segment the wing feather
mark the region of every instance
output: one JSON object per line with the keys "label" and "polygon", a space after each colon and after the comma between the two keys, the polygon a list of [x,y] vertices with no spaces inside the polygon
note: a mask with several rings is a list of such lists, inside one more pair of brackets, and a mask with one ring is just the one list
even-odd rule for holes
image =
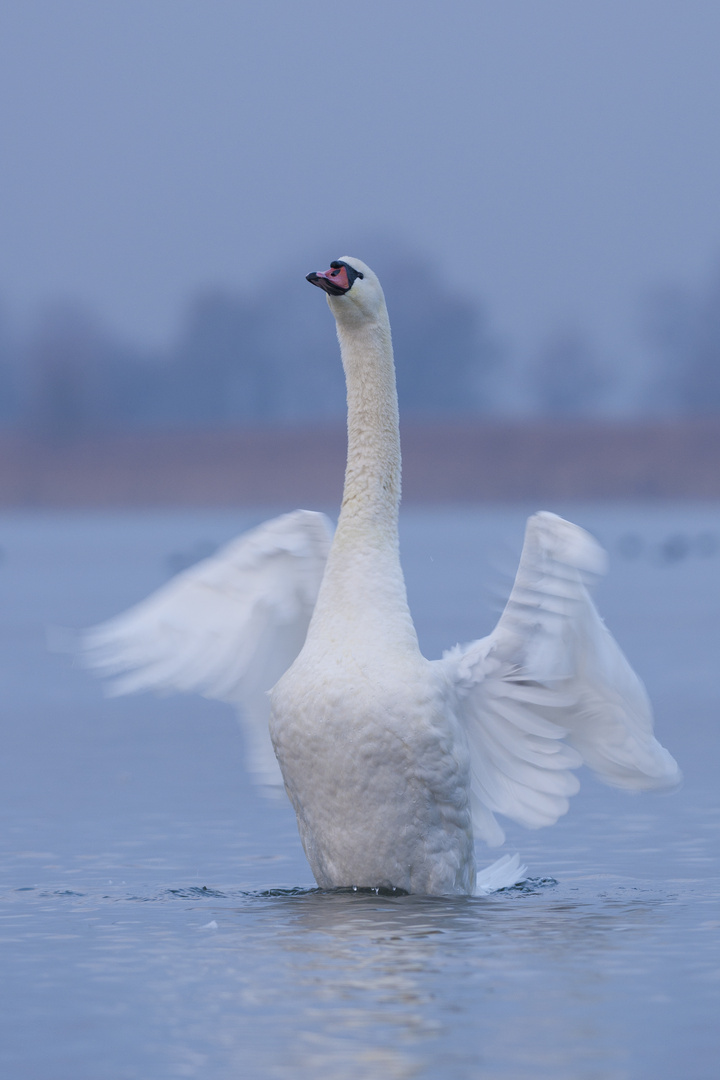
{"label": "wing feather", "polygon": [[651,707],[644,688],[600,618],[587,590],[590,582],[605,570],[605,553],[587,532],[553,514],[542,512],[529,519],[519,568],[510,598],[495,630],[487,638],[450,651],[440,662],[455,691],[457,713],[466,732],[470,749],[475,832],[490,844],[501,843],[505,836],[494,816],[497,812],[531,828],[552,823],[568,809],[568,799],[580,785],[572,770],[586,762],[606,783],[629,789],[669,788],[680,782],[680,772],[672,756],[655,740]]}
{"label": "wing feather", "polygon": [[186,570],[132,609],[82,634],[81,661],[102,676],[111,679],[108,693],[118,695],[150,690],[160,693],[194,692],[238,706],[248,739],[249,765],[261,783],[283,787],[268,732],[269,704],[267,692],[292,663],[302,647],[320,586],[332,535],[330,523],[323,514],[301,510],[271,520],[231,542],[211,557]]}

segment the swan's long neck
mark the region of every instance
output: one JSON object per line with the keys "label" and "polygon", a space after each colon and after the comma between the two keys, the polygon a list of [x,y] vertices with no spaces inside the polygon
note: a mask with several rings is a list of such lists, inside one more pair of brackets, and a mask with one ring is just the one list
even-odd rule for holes
{"label": "swan's long neck", "polygon": [[318,623],[345,621],[357,627],[360,634],[372,635],[375,640],[392,641],[393,647],[418,646],[409,612],[399,556],[398,524],[401,478],[401,462],[397,394],[389,320],[383,303],[377,319],[368,322],[337,316],[338,334],[347,388],[348,418],[348,453],[342,507],[313,621],[313,630]]}
{"label": "swan's long neck", "polygon": [[348,409],[348,453],[341,513],[338,525],[338,534],[370,529],[397,550],[397,531],[401,476],[401,462],[397,394],[389,321],[385,309],[377,322],[356,327],[338,323],[338,334],[346,380]]}

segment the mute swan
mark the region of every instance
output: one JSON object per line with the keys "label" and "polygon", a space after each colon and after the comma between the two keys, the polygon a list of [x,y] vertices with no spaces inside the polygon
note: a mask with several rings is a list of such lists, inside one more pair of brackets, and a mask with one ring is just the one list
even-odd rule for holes
{"label": "mute swan", "polygon": [[192,690],[239,705],[250,736],[251,765],[264,784],[283,784],[296,812],[303,848],[321,887],[384,887],[431,895],[481,894],[522,879],[517,859],[504,858],[476,877],[474,839],[497,845],[505,838],[496,813],[532,828],[555,823],[580,785],[571,771],[584,762],[609,784],[631,789],[665,788],[680,781],[677,763],[653,736],[650,706],[643,687],[599,617],[586,589],[587,579],[603,571],[604,554],[590,535],[548,511],[529,518],[519,570],[507,605],[493,634],[431,662],[422,657],[408,607],[398,548],[400,457],[397,402],[390,327],[382,289],[375,274],[359,260],[346,256],[307,280],[325,290],[337,327],[348,396],[348,456],[342,507],[333,540],[325,516],[300,510],[266,523],[181,575],[131,611],[86,633],[87,664],[115,678],[114,692]]}

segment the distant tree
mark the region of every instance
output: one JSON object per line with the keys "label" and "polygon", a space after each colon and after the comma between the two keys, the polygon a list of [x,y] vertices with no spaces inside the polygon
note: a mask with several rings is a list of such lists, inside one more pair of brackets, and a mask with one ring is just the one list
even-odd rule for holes
{"label": "distant tree", "polygon": [[101,426],[126,427],[149,421],[156,422],[161,413],[167,389],[159,383],[160,365],[119,341],[101,327],[93,317],[75,305],[60,303],[45,307],[24,348],[25,372],[23,411],[26,424],[46,438],[64,441]]}
{"label": "distant tree", "polygon": [[694,302],[689,294],[676,287],[668,285],[654,290],[644,302],[644,332],[655,359],[650,375],[646,398],[651,407],[673,412],[687,410],[685,381],[693,348],[696,315]]}
{"label": "distant tree", "polygon": [[561,416],[588,415],[598,412],[611,382],[610,374],[604,369],[585,335],[578,328],[566,327],[556,331],[543,345],[530,372],[531,385],[541,411],[549,416]]}
{"label": "distant tree", "polygon": [[116,428],[133,428],[173,424],[177,422],[171,391],[173,386],[164,356],[143,352],[129,345],[111,339],[104,342],[104,347],[97,357],[98,367],[95,373],[96,392],[94,396],[92,413],[93,423],[100,422]]}
{"label": "distant tree", "polygon": [[667,409],[699,414],[720,412],[720,265],[715,271],[703,292],[698,297],[673,286],[659,289],[651,297],[647,305],[646,329],[649,340],[658,360],[654,372],[654,394],[661,406]]}
{"label": "distant tree", "polygon": [[0,424],[9,424],[18,420],[20,411],[20,385],[16,346],[10,332],[4,311],[0,311]]}
{"label": "distant tree", "polygon": [[501,357],[500,345],[490,332],[484,311],[478,303],[460,292],[451,291],[429,262],[411,253],[406,253],[400,258],[389,259],[387,268],[383,267],[383,281],[392,327],[400,404],[403,415],[420,414],[424,415],[488,411],[492,408],[491,379]]}
{"label": "distant tree", "polygon": [[[188,303],[176,341],[161,355],[153,355],[118,340],[85,312],[69,304],[57,304],[44,310],[23,349],[27,374],[24,409],[26,421],[47,437],[65,439],[100,426],[123,427],[236,425],[344,420],[345,388],[334,325],[326,303],[299,275],[282,284],[282,298],[278,304],[278,282],[269,282],[251,296],[217,288],[198,292]],[[384,281],[393,328],[401,407],[405,416],[476,412],[489,407],[489,377],[497,363],[498,351],[478,304],[446,287],[429,263],[413,255],[396,252],[377,267]],[[0,395],[3,387],[2,340],[0,335]]]}
{"label": "distant tree", "polygon": [[322,294],[301,278],[286,285],[280,305],[274,293],[264,288],[257,298],[259,356],[270,373],[273,387],[272,418],[284,422],[319,420],[342,422],[345,412],[345,384],[333,319]]}
{"label": "distant tree", "polygon": [[[343,419],[345,408],[344,381],[332,319],[320,296],[311,296],[303,279],[286,283],[280,305],[276,289],[262,288],[253,299],[224,292],[203,293],[192,302],[183,332],[169,359],[181,416],[193,422],[268,422]],[[391,317],[401,406],[404,415],[472,412],[489,407],[488,375],[497,363],[499,348],[490,336],[481,310],[468,298],[451,294],[426,262],[408,254],[381,267]]]}
{"label": "distant tree", "polygon": [[257,318],[251,302],[240,296],[221,289],[200,292],[190,302],[178,342],[171,352],[167,371],[172,411],[180,421],[194,424],[223,423],[254,418],[267,412],[272,390],[269,375],[258,360],[256,341]]}
{"label": "distant tree", "polygon": [[84,313],[75,307],[65,304],[55,304],[44,309],[27,346],[26,355],[28,370],[28,394],[27,409],[31,426],[45,437],[61,441],[71,439],[89,426],[93,410],[94,373],[99,345],[99,340],[93,321]]}

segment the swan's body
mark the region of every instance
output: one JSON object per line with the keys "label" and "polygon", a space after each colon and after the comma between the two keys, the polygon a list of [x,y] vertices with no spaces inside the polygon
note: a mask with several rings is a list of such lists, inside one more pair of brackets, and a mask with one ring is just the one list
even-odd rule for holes
{"label": "swan's body", "polygon": [[[433,663],[421,655],[408,606],[398,550],[400,463],[397,404],[390,330],[382,289],[373,272],[358,260],[345,258],[311,280],[325,288],[336,320],[348,390],[348,460],[342,508],[326,564],[328,537],[322,517],[303,510],[268,523],[190,571],[126,615],[89,633],[89,662],[107,673],[129,672],[117,683],[118,689],[196,689],[241,705],[252,732],[254,770],[271,784],[275,767],[268,745],[265,692],[272,687],[269,731],[308,860],[320,886],[381,886],[428,894],[468,894],[476,890],[474,839],[500,844],[505,837],[494,816],[498,812],[532,827],[554,822],[579,786],[571,769],[586,761],[608,782],[628,788],[670,787],[679,781],[677,765],[653,737],[651,713],[644,689],[597,615],[585,587],[586,578],[603,570],[603,553],[586,532],[548,513],[530,519],[515,587],[494,633]],[[495,887],[513,883],[519,870],[514,863],[507,874],[497,871]]]}

